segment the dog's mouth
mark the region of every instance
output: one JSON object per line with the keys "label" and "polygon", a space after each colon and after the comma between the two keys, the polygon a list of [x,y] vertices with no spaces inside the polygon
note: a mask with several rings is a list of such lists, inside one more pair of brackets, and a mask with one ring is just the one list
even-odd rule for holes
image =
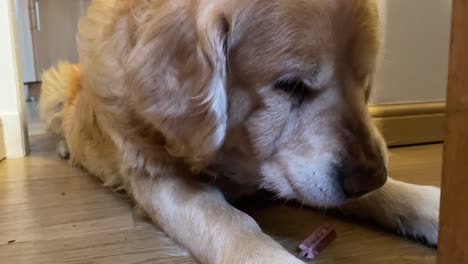
{"label": "dog's mouth", "polygon": [[344,205],[351,200],[342,192],[338,191],[323,191],[323,188],[319,188],[318,192],[319,194],[315,194],[311,195],[310,193],[304,194],[301,192],[296,193],[297,197],[297,201],[301,203],[312,207],[321,208],[335,208]]}

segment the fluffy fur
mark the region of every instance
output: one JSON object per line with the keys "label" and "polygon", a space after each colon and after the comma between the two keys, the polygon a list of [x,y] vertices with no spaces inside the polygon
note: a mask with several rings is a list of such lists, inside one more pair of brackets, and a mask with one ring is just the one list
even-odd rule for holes
{"label": "fluffy fur", "polygon": [[253,219],[227,204],[225,197],[236,197],[264,188],[285,199],[294,199],[314,207],[341,207],[345,213],[371,219],[397,232],[424,239],[434,246],[437,242],[439,189],[407,184],[387,178],[385,143],[370,119],[366,105],[370,92],[379,44],[376,2],[369,0],[238,0],[94,0],[86,16],[80,22],[78,35],[79,65],[62,64],[44,74],[40,108],[50,130],[64,137],[59,146],[59,153],[103,180],[106,185],[125,188],[155,223],[187,249],[202,263],[302,263],[263,233]]}

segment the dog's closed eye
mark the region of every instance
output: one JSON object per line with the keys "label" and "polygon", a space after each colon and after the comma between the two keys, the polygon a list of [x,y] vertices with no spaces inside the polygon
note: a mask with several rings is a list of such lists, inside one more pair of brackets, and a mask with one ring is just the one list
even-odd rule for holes
{"label": "dog's closed eye", "polygon": [[306,92],[307,94],[307,86],[303,81],[298,78],[290,78],[286,79],[282,79],[278,81],[274,84],[275,89],[281,90],[282,91],[286,93],[290,96],[297,100],[298,100],[298,105],[300,105],[304,99],[305,95]]}

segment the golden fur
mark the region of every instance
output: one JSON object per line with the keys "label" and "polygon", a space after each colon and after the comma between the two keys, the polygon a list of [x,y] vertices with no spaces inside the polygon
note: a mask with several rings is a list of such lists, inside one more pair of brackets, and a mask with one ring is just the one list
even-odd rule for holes
{"label": "golden fur", "polygon": [[371,0],[238,0],[94,0],[86,16],[80,22],[78,35],[79,65],[62,64],[44,74],[40,110],[51,131],[64,137],[58,151],[65,157],[68,151],[72,163],[83,167],[110,186],[125,188],[155,223],[187,249],[202,263],[302,263],[263,233],[253,219],[229,205],[224,197],[235,197],[264,188],[285,199],[294,199],[316,207],[341,207],[345,213],[369,218],[397,232],[424,239],[430,244],[437,244],[439,189],[432,187],[416,186],[387,179],[385,143],[370,119],[366,104],[370,93],[379,45],[378,17],[375,2]]}

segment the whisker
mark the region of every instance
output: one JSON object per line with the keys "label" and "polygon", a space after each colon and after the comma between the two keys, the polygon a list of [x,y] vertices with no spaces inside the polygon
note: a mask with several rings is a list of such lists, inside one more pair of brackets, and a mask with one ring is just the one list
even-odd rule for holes
{"label": "whisker", "polygon": [[300,209],[302,209],[305,202],[305,201],[303,198],[300,206]]}

